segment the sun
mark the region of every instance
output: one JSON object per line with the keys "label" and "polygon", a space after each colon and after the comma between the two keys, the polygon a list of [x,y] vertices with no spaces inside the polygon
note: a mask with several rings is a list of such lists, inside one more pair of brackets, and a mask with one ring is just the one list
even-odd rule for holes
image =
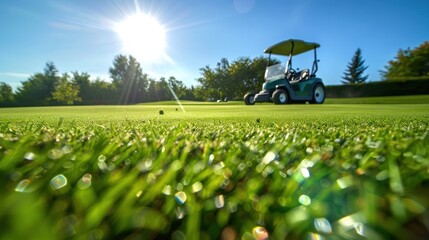
{"label": "sun", "polygon": [[165,56],[166,38],[166,32],[164,27],[154,17],[140,13],[139,13],[126,17],[123,21],[119,22],[115,25],[115,30],[122,42],[122,47],[124,51],[140,60],[148,62],[155,62],[161,60]]}

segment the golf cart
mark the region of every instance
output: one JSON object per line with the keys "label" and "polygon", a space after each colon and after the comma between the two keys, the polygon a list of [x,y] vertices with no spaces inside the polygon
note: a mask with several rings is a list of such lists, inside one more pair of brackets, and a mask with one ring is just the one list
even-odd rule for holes
{"label": "golf cart", "polygon": [[[318,62],[316,52],[316,48],[321,46],[317,43],[305,42],[305,41],[293,39],[289,39],[278,43],[268,48],[263,52],[269,54],[268,64],[265,73],[265,82],[262,87],[262,90],[258,93],[253,92],[247,93],[244,97],[244,101],[246,105],[253,105],[257,102],[274,102],[275,104],[298,103],[304,103],[308,101],[310,103],[322,104],[325,99],[325,88],[322,79],[316,77],[316,73],[318,69]],[[296,71],[292,66],[292,56],[294,56],[314,49],[314,59],[311,72],[307,69]],[[285,66],[279,64],[268,66],[271,58],[271,54],[289,56]]]}

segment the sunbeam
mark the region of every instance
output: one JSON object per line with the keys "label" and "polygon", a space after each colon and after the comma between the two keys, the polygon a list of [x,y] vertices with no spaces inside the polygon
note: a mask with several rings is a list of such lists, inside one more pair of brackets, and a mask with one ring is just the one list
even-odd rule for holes
{"label": "sunbeam", "polygon": [[186,112],[184,108],[179,99],[169,84],[167,84],[168,87],[170,91],[173,95],[173,96],[178,104],[179,104],[180,107],[183,112],[186,113]]}

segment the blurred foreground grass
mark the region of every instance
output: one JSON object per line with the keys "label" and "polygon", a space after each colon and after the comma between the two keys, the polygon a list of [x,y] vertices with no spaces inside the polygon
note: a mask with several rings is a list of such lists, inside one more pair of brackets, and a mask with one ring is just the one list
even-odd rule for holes
{"label": "blurred foreground grass", "polygon": [[[411,239],[428,237],[429,179],[429,108],[427,104],[411,105],[304,105],[278,106],[262,104],[250,107],[232,104],[214,105],[185,105],[185,112],[173,105],[35,108],[0,109],[0,225],[0,239],[71,239],[264,239],[267,235],[272,239]],[[157,114],[160,109],[164,109],[165,115]]]}

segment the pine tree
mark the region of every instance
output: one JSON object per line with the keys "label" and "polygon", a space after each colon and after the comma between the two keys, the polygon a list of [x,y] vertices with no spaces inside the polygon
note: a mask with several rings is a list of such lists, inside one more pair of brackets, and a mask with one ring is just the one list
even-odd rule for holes
{"label": "pine tree", "polygon": [[344,72],[344,76],[341,78],[345,80],[341,82],[344,84],[350,84],[363,83],[367,80],[368,76],[369,75],[363,76],[364,71],[368,68],[368,66],[364,66],[364,60],[362,59],[361,50],[362,49],[358,48],[355,53],[351,61],[348,65],[346,71]]}

